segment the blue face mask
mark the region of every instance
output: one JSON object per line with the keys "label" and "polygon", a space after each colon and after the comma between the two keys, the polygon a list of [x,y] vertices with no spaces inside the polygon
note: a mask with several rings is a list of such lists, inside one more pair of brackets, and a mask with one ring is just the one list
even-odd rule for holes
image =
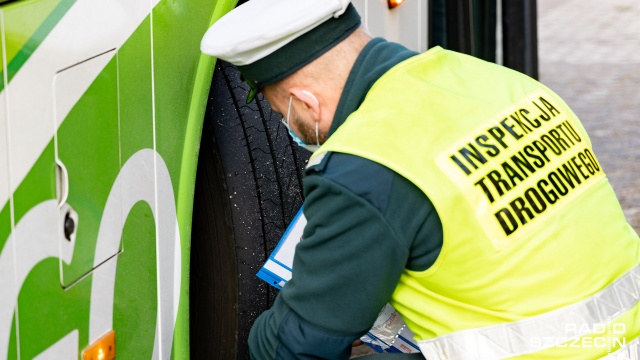
{"label": "blue face mask", "polygon": [[318,130],[318,123],[316,120],[316,133],[317,145],[308,145],[293,132],[290,127],[289,122],[290,113],[292,101],[292,95],[290,97],[287,114],[286,119],[286,123],[283,117],[282,122],[288,130],[289,134],[295,143],[309,151],[314,152],[319,149],[320,145],[319,143]]}

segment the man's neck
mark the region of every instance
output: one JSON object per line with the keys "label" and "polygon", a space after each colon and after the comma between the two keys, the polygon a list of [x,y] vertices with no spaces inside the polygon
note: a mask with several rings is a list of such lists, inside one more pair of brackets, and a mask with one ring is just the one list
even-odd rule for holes
{"label": "man's neck", "polygon": [[389,70],[399,63],[417,54],[416,52],[409,50],[400,44],[389,42],[381,38],[374,38],[363,49],[353,65],[340,96],[328,135],[330,136],[343,124],[350,114],[357,110],[365,99],[366,95],[376,81]]}

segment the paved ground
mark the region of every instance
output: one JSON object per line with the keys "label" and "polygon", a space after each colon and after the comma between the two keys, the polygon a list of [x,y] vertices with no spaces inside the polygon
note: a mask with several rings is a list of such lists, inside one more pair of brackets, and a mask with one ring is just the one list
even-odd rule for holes
{"label": "paved ground", "polygon": [[628,221],[640,232],[640,21],[640,2],[636,0],[538,0],[538,16],[540,80],[559,94],[573,109],[582,121],[590,135],[596,155],[609,178],[621,203]]}

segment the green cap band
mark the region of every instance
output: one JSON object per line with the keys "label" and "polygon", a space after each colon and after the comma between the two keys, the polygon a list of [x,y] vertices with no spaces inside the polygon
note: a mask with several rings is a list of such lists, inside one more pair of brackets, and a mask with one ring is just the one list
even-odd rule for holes
{"label": "green cap band", "polygon": [[247,103],[251,102],[260,89],[267,85],[274,83],[286,77],[314,60],[332,48],[358,28],[361,22],[360,16],[350,3],[345,12],[338,18],[332,17],[315,28],[295,39],[273,53],[253,63],[237,67],[251,88],[247,99]]}

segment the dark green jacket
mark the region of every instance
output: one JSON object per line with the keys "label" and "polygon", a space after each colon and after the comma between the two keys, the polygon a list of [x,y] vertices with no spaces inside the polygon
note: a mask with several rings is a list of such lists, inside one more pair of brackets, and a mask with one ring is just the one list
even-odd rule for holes
{"label": "dark green jacket", "polygon": [[[252,359],[348,359],[351,349],[351,343],[369,330],[381,309],[391,296],[403,269],[425,270],[433,264],[440,251],[442,243],[442,229],[440,220],[430,201],[415,185],[387,168],[369,160],[346,154],[330,153],[317,165],[307,169],[304,181],[304,212],[308,222],[305,228],[302,242],[297,246],[293,267],[293,278],[285,285],[272,308],[260,316],[253,325],[249,339]],[[330,131],[329,136],[359,107],[372,85],[392,67],[416,54],[400,45],[376,38],[365,47],[353,67],[342,94]]]}

